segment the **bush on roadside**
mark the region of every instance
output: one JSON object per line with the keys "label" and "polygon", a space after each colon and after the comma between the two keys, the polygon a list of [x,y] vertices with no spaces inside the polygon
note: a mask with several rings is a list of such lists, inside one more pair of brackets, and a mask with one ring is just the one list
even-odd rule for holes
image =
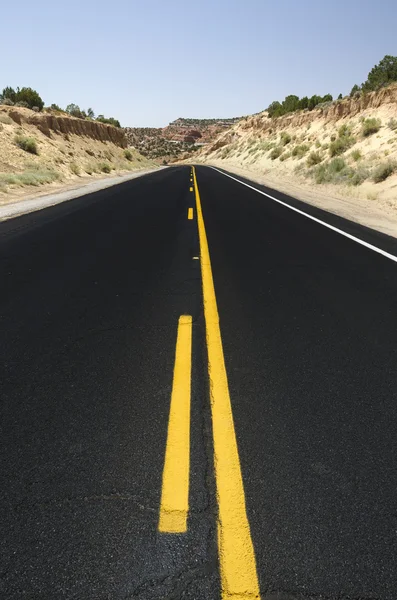
{"label": "bush on roadside", "polygon": [[112,170],[110,165],[106,163],[99,163],[98,167],[100,171],[101,172],[108,173],[112,172],[110,171]]}
{"label": "bush on roadside", "polygon": [[311,167],[318,164],[322,162],[322,157],[319,152],[314,151],[312,152],[311,152],[307,159],[307,166],[310,167]]}
{"label": "bush on roadside", "polygon": [[343,135],[334,141],[331,142],[329,149],[330,156],[333,157],[338,156],[342,154],[347,151],[350,147],[354,145],[356,141],[352,136],[348,135],[347,136]]}
{"label": "bush on roadside", "polygon": [[269,157],[272,159],[270,160],[274,160],[280,157],[283,151],[283,149],[281,146],[277,146],[270,152]]}
{"label": "bush on roadside", "polygon": [[361,185],[362,183],[370,177],[370,173],[368,168],[364,167],[359,167],[354,173],[351,179],[351,184],[355,186]]}
{"label": "bush on roadside", "polygon": [[352,131],[352,129],[351,125],[349,125],[345,123],[346,124],[341,125],[338,130],[338,135],[340,138],[343,137],[350,136]]}
{"label": "bush on roadside", "polygon": [[397,165],[392,162],[383,163],[376,168],[373,173],[373,180],[375,183],[379,183],[385,180],[397,170]]}
{"label": "bush on roadside", "polygon": [[362,133],[363,137],[367,137],[373,134],[378,132],[381,126],[381,121],[380,119],[372,118],[368,118],[363,121],[362,126]]}
{"label": "bush on roadside", "polygon": [[302,144],[294,147],[292,151],[292,156],[297,158],[300,159],[308,152],[309,148],[310,147],[306,144]]}
{"label": "bush on roadside", "polygon": [[74,175],[79,176],[81,171],[79,166],[77,163],[73,162],[71,162],[69,166],[71,171]]}
{"label": "bush on roadside", "polygon": [[388,123],[388,127],[393,131],[397,130],[397,120],[393,118],[391,118]]}
{"label": "bush on roadside", "polygon": [[21,135],[17,135],[14,139],[15,142],[18,147],[27,152],[33,154],[38,154],[38,150],[37,143],[35,139],[30,137],[31,138]]}
{"label": "bush on roadside", "polygon": [[60,178],[59,173],[51,169],[37,165],[30,165],[27,170],[22,173],[10,174],[12,173],[0,173],[0,186],[14,185],[19,186],[38,186],[43,184],[50,183]]}
{"label": "bush on roadside", "polygon": [[283,131],[280,135],[280,145],[283,146],[284,146],[290,143],[292,138],[291,139],[291,135],[287,132]]}

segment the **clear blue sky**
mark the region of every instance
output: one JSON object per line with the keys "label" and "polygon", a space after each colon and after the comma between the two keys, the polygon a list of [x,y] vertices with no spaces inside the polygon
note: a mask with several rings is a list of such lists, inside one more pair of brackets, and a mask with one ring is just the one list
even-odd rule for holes
{"label": "clear blue sky", "polygon": [[1,30],[2,63],[0,71],[0,86],[29,86],[38,90],[46,104],[57,103],[63,107],[72,102],[85,109],[91,106],[95,112],[119,118],[123,126],[162,126],[180,116],[205,118],[241,116],[263,110],[272,101],[291,93],[299,95],[348,93],[354,83],[364,81],[369,70],[386,54],[397,55],[397,0],[272,0],[201,0],[197,2],[178,0],[93,0],[60,2],[21,0],[17,3],[5,2],[1,10]]}

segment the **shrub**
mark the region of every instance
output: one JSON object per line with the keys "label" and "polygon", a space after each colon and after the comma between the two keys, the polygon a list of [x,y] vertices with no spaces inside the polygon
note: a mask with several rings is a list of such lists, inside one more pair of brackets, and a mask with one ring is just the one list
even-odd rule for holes
{"label": "shrub", "polygon": [[397,120],[393,118],[391,118],[388,123],[388,127],[392,130],[394,131],[397,130]]}
{"label": "shrub", "polygon": [[397,165],[391,162],[387,162],[380,165],[374,170],[373,175],[373,180],[375,183],[379,183],[383,181],[393,174],[396,170]]}
{"label": "shrub", "polygon": [[311,152],[307,159],[307,165],[310,167],[319,164],[323,160],[319,152]]}
{"label": "shrub", "polygon": [[291,135],[286,132],[282,132],[280,135],[280,145],[284,146],[291,142]]}
{"label": "shrub", "polygon": [[283,162],[284,161],[290,158],[291,157],[291,153],[289,152],[285,152],[280,156],[279,160]]}
{"label": "shrub", "polygon": [[346,166],[346,164],[343,158],[339,157],[336,158],[335,158],[329,163],[328,167],[330,172],[333,173],[338,173],[342,171]]}
{"label": "shrub", "polygon": [[277,146],[270,152],[269,156],[271,159],[272,160],[279,158],[283,151],[283,149],[281,146]]}
{"label": "shrub", "polygon": [[15,106],[20,107],[29,108],[29,106],[27,102],[25,101],[20,101],[15,103]]}
{"label": "shrub", "polygon": [[316,148],[321,148],[321,143],[317,140],[315,143]]}
{"label": "shrub", "polygon": [[58,105],[54,103],[52,105],[51,103],[50,109],[58,112],[64,112],[59,105]]}
{"label": "shrub", "polygon": [[352,151],[351,156],[354,161],[359,161],[362,157],[361,151],[358,149],[356,149]]}
{"label": "shrub", "polygon": [[308,152],[309,148],[310,147],[306,144],[301,144],[303,145],[298,145],[293,148],[292,152],[292,156],[297,158],[300,159]]}
{"label": "shrub", "polygon": [[340,157],[337,157],[328,163],[319,165],[314,172],[316,183],[320,184],[329,182],[336,183],[350,183],[354,175],[354,170],[346,166],[344,159]]}
{"label": "shrub", "polygon": [[96,120],[99,122],[106,124],[107,124],[120,128],[121,126],[120,121],[112,117],[106,118],[102,115],[99,115]]}
{"label": "shrub", "polygon": [[14,103],[11,99],[7,98],[3,98],[1,102],[2,105],[13,106],[14,104]]}
{"label": "shrub", "polygon": [[36,140],[34,138],[30,138],[22,135],[18,135],[14,138],[17,146],[23,150],[29,153],[38,155],[38,149]]}
{"label": "shrub", "polygon": [[347,124],[344,124],[339,128],[338,133],[339,137],[351,136],[351,126]]}
{"label": "shrub", "polygon": [[319,184],[325,183],[325,182],[329,181],[329,175],[327,167],[324,163],[323,165],[319,165],[316,169],[314,174],[316,183]]}
{"label": "shrub", "polygon": [[362,126],[362,133],[363,137],[367,137],[373,134],[378,132],[381,126],[381,122],[380,119],[372,118],[368,118],[363,121]]}
{"label": "shrub", "polygon": [[80,168],[78,164],[74,162],[71,162],[69,166],[72,173],[78,176],[80,175]]}
{"label": "shrub", "polygon": [[105,163],[99,163],[98,167],[100,171],[106,173],[110,173],[111,171],[111,167],[109,164]]}
{"label": "shrub", "polygon": [[41,167],[41,166],[32,165],[23,173],[12,174],[0,173],[0,185],[17,185],[22,186],[27,185],[32,186],[36,186],[52,182],[60,178],[59,173],[51,169]]}
{"label": "shrub", "polygon": [[359,167],[354,173],[351,180],[351,184],[355,186],[357,186],[364,182],[365,180],[369,178],[370,174],[368,169],[364,167]]}
{"label": "shrub", "polygon": [[343,136],[330,143],[329,152],[331,157],[337,156],[347,151],[351,146],[355,144],[355,139],[350,136]]}

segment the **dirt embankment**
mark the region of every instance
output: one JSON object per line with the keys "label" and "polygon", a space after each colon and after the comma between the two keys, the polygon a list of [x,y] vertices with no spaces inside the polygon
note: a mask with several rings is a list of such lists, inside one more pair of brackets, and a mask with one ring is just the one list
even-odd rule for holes
{"label": "dirt embankment", "polygon": [[[397,235],[397,84],[376,92],[369,93],[357,98],[347,98],[335,101],[312,111],[305,110],[270,119],[266,111],[243,119],[194,156],[196,161],[223,167],[269,186],[358,221]],[[391,229],[385,221],[393,222]]]}
{"label": "dirt embankment", "polygon": [[128,149],[128,143],[123,129],[93,121],[79,119],[51,112],[37,113],[25,108],[0,106],[0,204],[6,204],[27,196],[39,195],[54,188],[61,188],[85,183],[93,178],[98,178],[146,169],[156,166],[153,162],[144,157],[135,149]]}
{"label": "dirt embankment", "polygon": [[52,133],[61,134],[71,134],[88,137],[92,139],[104,142],[110,142],[122,148],[127,148],[127,141],[123,129],[94,121],[83,120],[67,116],[63,116],[46,113],[35,113],[27,109],[12,109],[5,111],[3,106],[3,111],[6,112],[14,122],[21,126],[23,123],[36,126],[38,130],[51,139]]}

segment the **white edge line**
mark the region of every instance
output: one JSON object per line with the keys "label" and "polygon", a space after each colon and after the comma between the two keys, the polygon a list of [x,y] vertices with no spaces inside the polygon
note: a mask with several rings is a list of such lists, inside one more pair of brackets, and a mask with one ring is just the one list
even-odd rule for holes
{"label": "white edge line", "polygon": [[292,206],[287,203],[268,194],[263,191],[252,186],[212,166],[208,165],[212,169],[229,178],[259,193],[276,202],[301,215],[302,215],[315,222],[322,225],[327,228],[340,234],[353,241],[397,263],[397,256],[391,254],[340,229],[329,224],[303,211]]}

